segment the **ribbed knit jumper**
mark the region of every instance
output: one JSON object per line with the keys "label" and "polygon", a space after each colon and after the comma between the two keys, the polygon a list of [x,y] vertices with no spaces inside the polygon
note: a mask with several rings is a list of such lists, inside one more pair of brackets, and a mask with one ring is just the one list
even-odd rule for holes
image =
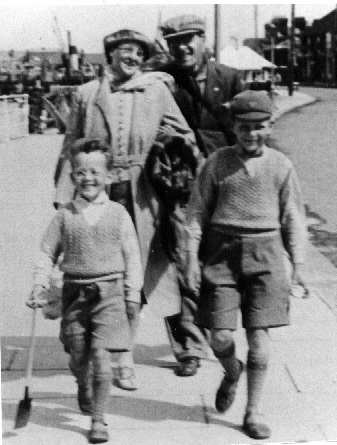
{"label": "ribbed knit jumper", "polygon": [[189,250],[197,250],[199,243],[202,229],[206,221],[228,227],[233,231],[249,230],[258,232],[282,229],[286,249],[289,253],[293,262],[303,262],[304,246],[306,235],[301,194],[299,184],[296,173],[290,160],[283,154],[271,148],[265,147],[261,156],[252,157],[245,160],[239,156],[237,147],[227,147],[217,151],[207,161],[194,187],[188,211],[188,225],[191,238],[189,245]]}
{"label": "ribbed knit jumper", "polygon": [[116,273],[124,273],[125,267],[122,249],[121,226],[122,216],[126,211],[120,204],[110,201],[106,207],[103,214],[100,218],[97,223],[91,226],[86,221],[82,213],[77,210],[73,203],[69,203],[63,208],[58,211],[48,228],[46,233],[42,241],[42,250],[53,258],[57,257],[59,251],[62,251],[64,256],[60,268],[64,273],[77,277],[89,278],[91,277],[106,276]]}

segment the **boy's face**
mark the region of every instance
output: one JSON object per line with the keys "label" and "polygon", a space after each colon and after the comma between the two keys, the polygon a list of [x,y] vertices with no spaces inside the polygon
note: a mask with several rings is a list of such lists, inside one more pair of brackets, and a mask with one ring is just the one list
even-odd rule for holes
{"label": "boy's face", "polygon": [[101,151],[94,151],[88,153],[82,152],[78,153],[74,158],[72,162],[72,171],[71,176],[77,192],[79,195],[88,201],[94,201],[103,190],[105,190],[106,185],[111,184],[111,176],[107,166],[106,156]]}
{"label": "boy's face", "polygon": [[235,119],[233,129],[237,139],[238,144],[245,154],[249,156],[260,154],[265,143],[267,139],[271,133],[271,123],[269,119],[263,121],[259,121],[243,120]]}

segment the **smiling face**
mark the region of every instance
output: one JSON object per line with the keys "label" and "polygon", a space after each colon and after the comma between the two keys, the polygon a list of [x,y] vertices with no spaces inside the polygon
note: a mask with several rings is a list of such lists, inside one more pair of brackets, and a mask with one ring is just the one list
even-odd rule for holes
{"label": "smiling face", "polygon": [[111,65],[111,69],[119,79],[125,81],[130,79],[136,74],[140,71],[140,67],[144,60],[144,56],[145,56],[143,47],[139,44],[135,42],[126,42],[118,45],[110,55],[112,60]]}
{"label": "smiling face", "polygon": [[204,54],[205,48],[205,36],[202,34],[191,33],[182,35],[170,38],[167,41],[170,53],[174,58],[176,62],[181,68],[189,70],[196,70],[202,65],[203,61]]}
{"label": "smiling face", "polygon": [[250,156],[260,154],[265,143],[267,139],[271,133],[271,123],[269,119],[263,121],[241,120],[236,118],[234,122],[234,127],[233,129],[237,139],[237,143],[241,149],[243,154]]}
{"label": "smiling face", "polygon": [[111,181],[110,173],[107,167],[107,159],[103,152],[96,150],[98,151],[92,151],[88,153],[84,152],[80,152],[73,157],[72,162],[72,170],[71,177],[77,192],[81,197],[88,201],[94,201]]}

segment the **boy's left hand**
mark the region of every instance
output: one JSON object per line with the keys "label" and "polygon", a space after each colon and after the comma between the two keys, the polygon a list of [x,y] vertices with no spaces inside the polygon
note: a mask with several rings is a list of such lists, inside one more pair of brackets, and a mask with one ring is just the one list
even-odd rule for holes
{"label": "boy's left hand", "polygon": [[130,301],[126,301],[126,310],[128,318],[128,319],[132,319],[136,318],[140,311],[140,303]]}
{"label": "boy's left hand", "polygon": [[293,270],[292,281],[295,285],[298,285],[302,287],[304,291],[303,298],[307,298],[311,295],[310,294],[304,275],[304,265],[302,264],[294,264]]}

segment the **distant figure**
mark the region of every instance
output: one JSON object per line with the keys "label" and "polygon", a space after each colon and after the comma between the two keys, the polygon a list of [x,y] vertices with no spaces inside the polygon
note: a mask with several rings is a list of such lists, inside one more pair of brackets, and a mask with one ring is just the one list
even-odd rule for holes
{"label": "distant figure", "polygon": [[[211,330],[211,348],[224,369],[224,377],[216,393],[215,404],[217,410],[223,414],[232,405],[243,365],[236,357],[232,331],[236,330],[238,311],[242,313],[242,323],[246,331],[248,346],[247,369],[248,399],[243,424],[244,431],[254,439],[264,439],[270,436],[270,429],[260,414],[260,403],[268,366],[270,341],[268,329],[289,324],[289,299],[291,284],[285,269],[284,248],[288,254],[293,267],[293,280],[304,287],[303,269],[306,232],[301,193],[297,176],[292,163],[281,153],[265,145],[265,141],[271,130],[272,103],[266,92],[246,91],[234,96],[231,105],[237,142],[234,146],[221,149],[208,158],[195,184],[188,209],[187,222],[189,238],[187,245],[186,278],[188,289],[196,294],[200,292],[199,321],[201,325]],[[198,254],[202,235],[204,236],[201,255],[201,268]]]}

